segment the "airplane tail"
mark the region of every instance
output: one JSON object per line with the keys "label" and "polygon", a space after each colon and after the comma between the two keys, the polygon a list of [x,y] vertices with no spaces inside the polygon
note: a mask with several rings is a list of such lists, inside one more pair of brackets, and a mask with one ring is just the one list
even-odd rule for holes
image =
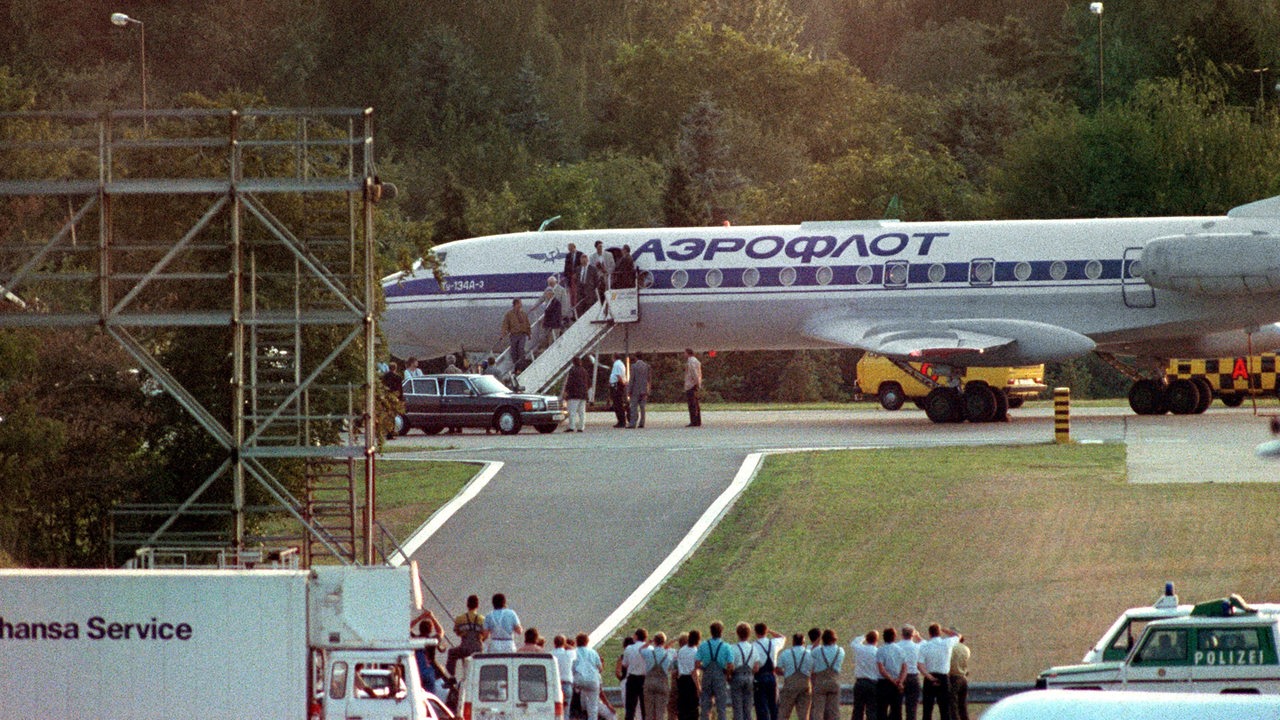
{"label": "airplane tail", "polygon": [[1227,214],[1229,218],[1280,218],[1280,195],[1270,198],[1249,203],[1231,209]]}

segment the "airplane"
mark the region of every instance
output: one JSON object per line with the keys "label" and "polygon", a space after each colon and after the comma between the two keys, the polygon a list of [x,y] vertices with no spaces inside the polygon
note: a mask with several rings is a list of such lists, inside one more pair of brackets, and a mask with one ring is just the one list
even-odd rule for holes
{"label": "airplane", "polygon": [[[1280,200],[1279,196],[1236,207],[1223,216],[1108,219],[904,222],[889,220],[805,222],[798,225],[619,229],[526,232],[453,241],[432,249],[444,272],[440,279],[420,265],[382,279],[386,308],[381,324],[393,356],[435,357],[461,348],[486,349],[498,346],[500,321],[515,297],[532,304],[546,287],[548,275],[561,272],[568,243],[589,252],[597,240],[610,249],[629,245],[640,271],[637,320],[604,338],[599,351],[678,352],[688,347],[725,351],[856,348],[887,356],[903,364],[924,361],[951,367],[1027,365],[1066,360],[1093,352],[1149,359],[1241,354],[1280,348],[1280,281]],[[997,398],[939,387],[926,398],[925,407],[933,421],[988,420]],[[1162,378],[1135,380],[1129,402],[1140,415],[1164,412],[1172,400],[1208,407],[1208,388],[1186,387],[1173,399]]]}

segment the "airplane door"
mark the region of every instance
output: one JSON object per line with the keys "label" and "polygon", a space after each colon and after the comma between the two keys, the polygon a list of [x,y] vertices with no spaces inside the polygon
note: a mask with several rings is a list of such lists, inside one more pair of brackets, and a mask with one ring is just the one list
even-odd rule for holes
{"label": "airplane door", "polygon": [[1122,294],[1125,306],[1133,308],[1151,308],[1155,306],[1154,290],[1145,281],[1142,276],[1142,268],[1140,258],[1143,248],[1139,247],[1130,247],[1125,250],[1122,265],[1121,277],[1122,283]]}

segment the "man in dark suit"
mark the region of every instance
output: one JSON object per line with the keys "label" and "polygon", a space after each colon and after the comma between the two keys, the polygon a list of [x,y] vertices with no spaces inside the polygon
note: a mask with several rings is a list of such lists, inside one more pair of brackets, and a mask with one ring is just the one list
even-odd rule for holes
{"label": "man in dark suit", "polygon": [[580,253],[579,267],[575,276],[578,283],[578,290],[575,307],[579,318],[597,301],[597,288],[602,282],[598,266],[590,264],[586,255]]}
{"label": "man in dark suit", "polygon": [[564,281],[569,294],[570,302],[570,308],[576,308],[578,297],[578,278],[579,258],[585,254],[577,250],[575,243],[569,243],[564,262],[563,271]]}

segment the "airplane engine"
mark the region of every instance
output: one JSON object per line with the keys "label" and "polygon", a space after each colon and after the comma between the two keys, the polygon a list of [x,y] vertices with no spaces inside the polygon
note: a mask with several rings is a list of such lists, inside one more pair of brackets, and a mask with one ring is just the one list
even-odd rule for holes
{"label": "airplane engine", "polygon": [[1143,248],[1140,267],[1132,272],[1153,287],[1201,295],[1252,295],[1280,293],[1280,237],[1268,234],[1207,234],[1164,237],[1152,240]]}

